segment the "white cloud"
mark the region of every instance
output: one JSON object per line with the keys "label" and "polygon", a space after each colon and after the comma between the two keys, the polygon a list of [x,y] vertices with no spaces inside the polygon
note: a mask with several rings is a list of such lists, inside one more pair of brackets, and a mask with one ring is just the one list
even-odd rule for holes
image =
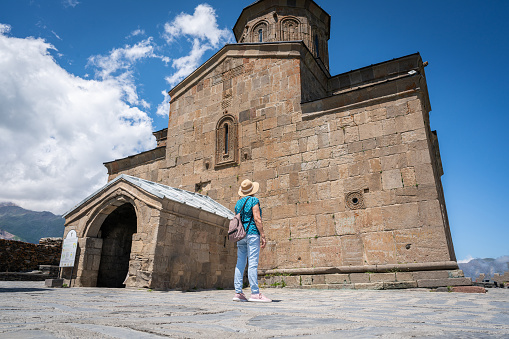
{"label": "white cloud", "polygon": [[[197,6],[193,15],[182,13],[165,26],[164,38],[168,44],[182,40],[190,44],[189,54],[173,60],[161,54],[162,47],[156,45],[151,37],[134,44],[111,50],[108,54],[90,57],[88,65],[95,71],[95,81],[74,76],[59,66],[49,53],[54,47],[42,39],[7,37],[12,26],[0,24],[0,201],[10,201],[32,210],[49,210],[55,213],[64,212],[105,183],[108,177],[103,162],[125,157],[155,147],[155,142],[152,133],[152,121],[142,109],[150,109],[150,104],[138,96],[134,70],[138,62],[151,58],[157,58],[167,64],[171,63],[176,72],[165,78],[170,85],[175,85],[199,66],[205,53],[233,40],[230,30],[218,28],[215,10],[207,4]],[[157,106],[157,115],[167,116],[169,111],[169,97],[164,90],[162,103]],[[130,37],[145,36],[144,30],[138,29],[130,33]],[[75,0],[62,0],[66,6],[76,7],[79,3]]]}
{"label": "white cloud", "polygon": [[165,37],[168,44],[172,44],[179,38],[183,37],[189,39],[192,43],[192,47],[190,53],[183,57],[173,60],[172,67],[176,69],[176,72],[170,76],[166,77],[166,81],[172,86],[174,86],[191,73],[201,64],[202,58],[205,52],[214,48],[218,48],[223,44],[233,41],[233,34],[227,29],[219,29],[217,22],[217,16],[214,9],[207,4],[201,4],[196,7],[193,15],[182,13],[179,15],[170,23],[165,23]]}
{"label": "white cloud", "polygon": [[[107,181],[107,171],[101,163],[134,154],[155,147],[155,142],[152,136],[152,122],[145,112],[128,104],[125,100],[136,96],[136,89],[128,75],[118,78],[111,76],[96,80],[86,80],[70,74],[56,63],[48,51],[55,48],[41,39],[28,38],[24,39],[8,37],[2,33],[8,32],[7,25],[0,25],[0,105],[0,201],[11,201],[29,209],[40,210],[49,210],[56,213],[64,212]],[[136,60],[150,52],[150,46],[143,45],[122,53],[124,59]],[[109,69],[115,69],[115,65],[105,62]],[[141,106],[148,106],[143,100],[138,100]]]}
{"label": "white cloud", "polygon": [[465,259],[457,261],[459,262],[457,263],[467,263],[474,259],[471,255],[467,255],[467,257]]}
{"label": "white cloud", "polygon": [[107,56],[99,55],[90,57],[88,61],[88,66],[95,67],[97,79],[116,81],[123,90],[126,101],[133,105],[139,105],[145,109],[150,108],[150,104],[144,100],[140,100],[136,88],[135,79],[133,73],[133,69],[136,63],[148,58],[155,58],[160,59],[166,63],[170,61],[168,57],[162,56],[155,53],[156,46],[153,41],[152,36],[133,45],[127,45],[122,48],[113,49]]}
{"label": "white cloud", "polygon": [[217,20],[217,16],[214,9],[209,4],[201,4],[196,7],[193,15],[182,13],[175,18],[173,22],[165,24],[166,37],[168,42],[173,42],[175,38],[182,36],[188,36],[197,38],[203,41],[207,41],[211,43],[213,47],[218,47],[222,42],[231,39],[231,34],[229,30],[225,29],[222,30],[218,28]]}
{"label": "white cloud", "polygon": [[193,44],[191,51],[188,55],[174,60],[172,65],[177,71],[170,76],[165,78],[168,83],[172,86],[174,86],[191,73],[199,66],[204,53],[212,48],[209,44],[202,44],[198,39],[194,39]]}
{"label": "white cloud", "polygon": [[170,98],[167,92],[166,91],[162,91],[162,94],[164,98],[162,102],[158,105],[157,110],[157,115],[162,116],[167,116],[169,115],[170,107]]}
{"label": "white cloud", "polygon": [[58,40],[62,40],[62,39],[57,33],[52,30],[51,32]]}
{"label": "white cloud", "polygon": [[150,37],[132,46],[127,45],[122,48],[113,49],[109,54],[105,56],[100,55],[89,57],[89,65],[95,66],[98,70],[96,75],[104,79],[114,77],[118,71],[125,71],[130,69],[135,63],[144,58],[157,57],[154,52],[155,46],[154,48],[153,39]]}
{"label": "white cloud", "polygon": [[141,29],[137,28],[139,29],[133,31],[127,38],[135,37],[141,35],[145,35],[145,30]]}
{"label": "white cloud", "polygon": [[1,24],[0,22],[0,34],[5,34],[10,32],[11,28],[11,26],[7,24]]}
{"label": "white cloud", "polygon": [[77,0],[62,0],[63,3],[65,7],[75,7],[79,4],[81,3]]}

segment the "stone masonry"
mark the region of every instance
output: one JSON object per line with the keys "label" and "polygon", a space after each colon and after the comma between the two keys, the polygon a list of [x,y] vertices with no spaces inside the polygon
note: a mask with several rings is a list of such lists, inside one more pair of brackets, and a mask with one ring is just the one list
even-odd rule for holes
{"label": "stone masonry", "polygon": [[[233,30],[239,43],[226,46],[169,92],[171,97],[168,129],[155,133],[159,148],[135,156],[106,163],[111,180],[123,174],[206,195],[232,210],[237,198],[238,186],[245,177],[259,182],[264,224],[269,241],[261,256],[259,273],[261,277],[284,275],[291,276],[295,286],[332,285],[338,279],[354,287],[419,287],[465,285],[471,284],[458,269],[450,232],[441,179],[443,172],[437,135],[430,127],[430,106],[424,64],[418,53],[334,76],[330,76],[327,42],[330,35],[330,16],[312,0],[261,0],[245,8]],[[141,225],[149,232],[158,232],[157,224]],[[168,248],[183,238],[169,239]],[[154,246],[148,239],[144,246]],[[192,267],[200,272],[200,265]],[[173,272],[170,279],[177,279]]]}
{"label": "stone masonry", "polygon": [[58,265],[61,253],[62,243],[62,238],[42,238],[39,244],[34,244],[11,240],[6,240],[0,239],[0,272],[26,272],[39,269],[39,265]]}
{"label": "stone masonry", "polygon": [[[232,278],[236,259],[233,244],[226,241],[229,219],[185,203],[192,198],[200,199],[211,206],[212,199],[189,193],[179,201],[169,199],[161,184],[151,188],[146,182],[130,177],[121,177],[107,185],[65,215],[66,221],[66,234],[72,230],[76,231],[79,239],[72,285],[86,287],[139,287],[159,289],[226,288],[233,286]],[[69,277],[71,273],[69,268],[63,275]]]}
{"label": "stone masonry", "polygon": [[509,271],[507,271],[503,273],[505,274],[500,275],[502,274],[495,273],[493,277],[493,281],[497,283],[499,287],[500,286],[504,286],[508,284],[509,284]]}

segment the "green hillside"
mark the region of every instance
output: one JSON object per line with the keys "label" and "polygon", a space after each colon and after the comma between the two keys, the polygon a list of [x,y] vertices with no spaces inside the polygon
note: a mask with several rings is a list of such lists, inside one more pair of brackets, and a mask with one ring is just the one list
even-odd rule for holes
{"label": "green hillside", "polygon": [[1,229],[0,230],[0,239],[10,240],[19,241],[25,242],[25,240],[19,237]]}
{"label": "green hillside", "polygon": [[62,237],[64,232],[64,224],[65,220],[61,217],[50,212],[38,212],[27,210],[13,204],[7,203],[2,203],[0,206],[0,229],[10,233],[30,243],[39,243],[40,238],[49,237]]}

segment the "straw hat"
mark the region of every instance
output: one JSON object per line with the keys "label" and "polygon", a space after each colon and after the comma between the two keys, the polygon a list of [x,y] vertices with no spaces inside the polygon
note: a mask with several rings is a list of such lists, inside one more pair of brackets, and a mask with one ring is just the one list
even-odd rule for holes
{"label": "straw hat", "polygon": [[247,179],[242,182],[238,192],[239,196],[243,197],[251,195],[253,195],[258,192],[259,188],[259,183],[257,182],[251,182],[251,181]]}

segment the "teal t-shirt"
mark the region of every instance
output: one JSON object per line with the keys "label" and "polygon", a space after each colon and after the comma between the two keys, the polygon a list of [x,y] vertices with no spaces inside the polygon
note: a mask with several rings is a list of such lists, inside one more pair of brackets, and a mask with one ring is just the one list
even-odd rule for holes
{"label": "teal t-shirt", "polygon": [[[251,234],[260,235],[255,223],[252,210],[254,206],[259,205],[260,203],[258,198],[250,196],[241,199],[236,203],[235,208],[235,213],[238,214],[242,208],[247,199],[249,199],[245,205],[244,209],[241,214],[242,223],[246,230],[246,234]],[[261,206],[259,206],[260,210],[260,216],[262,216]]]}

